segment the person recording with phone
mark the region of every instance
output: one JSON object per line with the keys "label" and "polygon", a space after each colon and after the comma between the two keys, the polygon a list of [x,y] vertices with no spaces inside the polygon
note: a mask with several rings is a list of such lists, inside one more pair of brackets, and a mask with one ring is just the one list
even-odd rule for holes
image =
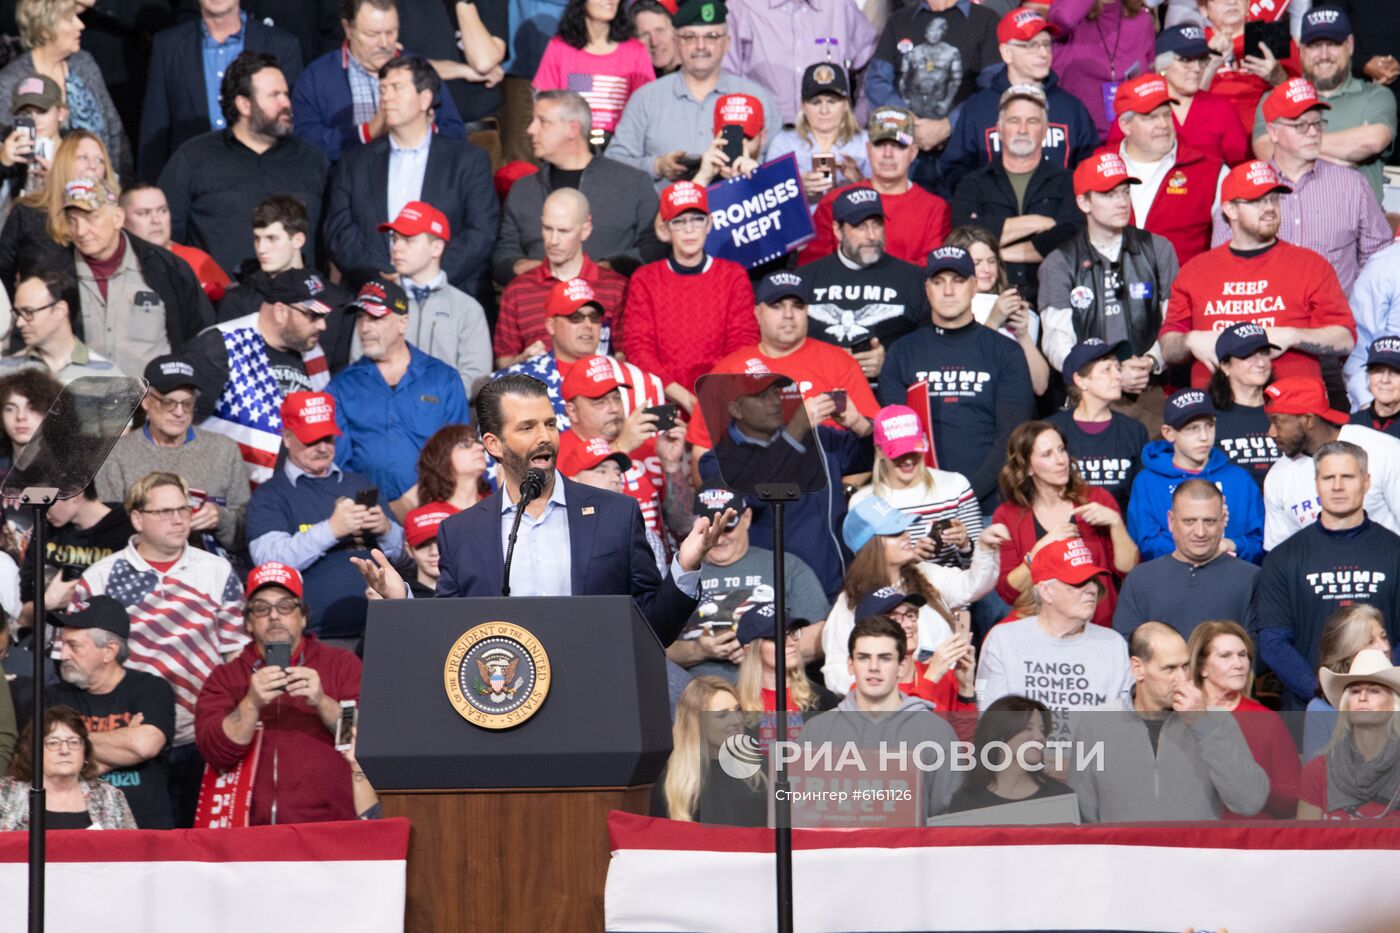
{"label": "person recording with phone", "polygon": [[[303,573],[309,597],[308,626],[324,644],[353,649],[363,631],[366,605],[363,582],[346,556],[367,556],[373,546],[397,560],[403,555],[404,532],[379,503],[380,492],[368,475],[344,470],[334,463],[337,439],[342,433],[336,422],[335,400],[326,393],[292,392],[280,408],[286,462],[253,492],[248,504],[246,526],[251,554],[256,563],[281,562]],[[454,371],[450,377],[461,388]]]}
{"label": "person recording with phone", "polygon": [[256,566],[248,575],[245,624],[252,641],[235,657],[215,669],[201,690],[195,712],[196,743],[209,766],[224,773],[242,763],[257,746],[256,772],[252,780],[251,825],[261,825],[356,819],[359,814],[354,782],[364,778],[337,747],[337,729],[342,719],[342,701],[359,701],[361,662],[351,652],[326,644],[308,629],[310,615],[302,576],[292,567],[275,561]]}
{"label": "person recording with phone", "polygon": [[763,103],[757,98],[747,94],[732,94],[719,97],[715,105],[713,124],[716,135],[708,149],[701,154],[699,167],[692,179],[696,184],[706,186],[716,181],[749,176],[757,169],[763,141],[764,121]]}
{"label": "person recording with phone", "polygon": [[[699,517],[672,557],[666,577],[661,576],[646,538],[640,508],[629,498],[567,480],[558,473],[559,428],[545,383],[517,373],[487,384],[476,397],[476,420],[486,449],[501,465],[501,489],[464,511],[445,520],[438,528],[439,568],[437,597],[498,596],[631,595],[664,645],[673,641],[696,606],[700,566],[734,512],[728,510],[717,523]],[[351,557],[367,584],[385,598],[402,598],[410,594],[383,550],[375,549],[371,559]]]}
{"label": "person recording with phone", "polygon": [[0,149],[0,175],[8,186],[4,200],[6,213],[11,198],[34,193],[42,189],[60,139],[61,129],[68,119],[68,109],[63,102],[62,91],[52,79],[40,74],[22,80],[15,88],[12,100],[12,110],[15,120]]}

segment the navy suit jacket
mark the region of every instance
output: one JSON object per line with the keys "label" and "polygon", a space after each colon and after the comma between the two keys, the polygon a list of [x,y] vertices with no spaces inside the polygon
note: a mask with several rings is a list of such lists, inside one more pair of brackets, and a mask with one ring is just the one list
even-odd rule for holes
{"label": "navy suit jacket", "polygon": [[[185,142],[214,129],[209,120],[202,59],[200,20],[193,20],[159,32],[154,36],[137,149],[138,173],[142,179],[155,182],[169,157]],[[296,37],[280,29],[268,26],[249,15],[245,24],[244,51],[265,52],[277,57],[290,91],[302,71],[303,63],[300,46]]]}
{"label": "navy suit jacket", "polygon": [[[469,294],[475,294],[479,278],[487,270],[498,227],[499,207],[492,180],[489,157],[475,145],[436,133],[432,140],[419,199],[442,211],[449,221],[451,237],[442,259],[442,267],[452,285]],[[386,234],[378,233],[377,226],[388,221],[388,189],[390,145],[387,135],[344,154],[334,170],[323,225],[324,240],[334,262],[352,282],[360,283],[382,271],[392,271]]]}
{"label": "navy suit jacket", "polygon": [[[652,550],[647,541],[639,505],[631,497],[558,478],[564,485],[570,544],[572,595],[630,595],[664,645],[674,641],[695,609],[697,600],[682,593],[669,575],[662,579]],[[501,527],[502,491],[497,491],[472,507],[445,520],[438,528],[439,574],[436,597],[495,597],[501,595],[504,567]]]}

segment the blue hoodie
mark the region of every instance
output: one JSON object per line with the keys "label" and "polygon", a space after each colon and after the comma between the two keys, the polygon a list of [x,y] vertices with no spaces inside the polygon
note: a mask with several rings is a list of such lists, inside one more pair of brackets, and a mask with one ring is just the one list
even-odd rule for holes
{"label": "blue hoodie", "polygon": [[[1001,95],[1010,85],[1006,67],[1002,65],[987,69],[979,78],[981,88],[965,100],[939,164],[950,195],[964,175],[987,164],[993,149],[999,152],[999,142],[994,139]],[[1072,172],[1075,166],[1098,147],[1098,135],[1095,125],[1085,106],[1078,98],[1058,86],[1056,75],[1052,72],[1042,84],[1047,96],[1048,120],[1043,158]]]}
{"label": "blue hoodie", "polygon": [[1244,469],[1232,463],[1228,456],[1217,448],[1212,449],[1205,469],[1199,473],[1192,473],[1173,465],[1173,445],[1163,439],[1149,443],[1142,451],[1142,468],[1133,482],[1127,514],[1128,531],[1140,550],[1143,563],[1171,553],[1176,549],[1166,521],[1173,491],[1187,479],[1205,479],[1215,484],[1223,493],[1229,515],[1224,535],[1235,543],[1237,557],[1258,564],[1262,561],[1264,512],[1260,488]]}

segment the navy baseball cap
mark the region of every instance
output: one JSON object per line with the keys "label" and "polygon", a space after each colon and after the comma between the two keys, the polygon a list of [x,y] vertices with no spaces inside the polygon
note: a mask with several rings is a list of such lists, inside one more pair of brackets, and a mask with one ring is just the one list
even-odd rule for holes
{"label": "navy baseball cap", "polygon": [[738,514],[725,530],[730,530],[738,524],[740,518],[747,507],[747,502],[741,494],[730,489],[718,480],[709,480],[696,491],[694,498],[693,511],[694,516],[708,518],[713,522],[718,520],[727,509],[732,509]]}
{"label": "navy baseball cap", "polygon": [[1215,345],[1216,359],[1223,361],[1230,358],[1243,359],[1253,355],[1263,349],[1279,350],[1279,346],[1269,343],[1265,327],[1252,322],[1240,322],[1221,331]]}
{"label": "navy baseball cap", "polygon": [[1190,59],[1203,58],[1213,54],[1202,28],[1194,25],[1178,25],[1163,30],[1156,39],[1155,52],[1160,55],[1166,52],[1172,52],[1181,58]]}
{"label": "navy baseball cap", "polygon": [[1312,8],[1304,15],[1301,27],[1299,42],[1304,45],[1321,40],[1328,40],[1341,44],[1352,34],[1351,24],[1345,12],[1334,7],[1321,6]]}
{"label": "navy baseball cap", "polygon": [[754,292],[756,303],[774,305],[782,299],[790,297],[797,298],[805,304],[810,302],[808,290],[803,276],[795,271],[782,270],[765,275],[755,286]]}
{"label": "navy baseball cap", "polygon": [[[775,606],[771,601],[754,605],[738,619],[736,637],[742,647],[757,639],[764,638],[772,638],[774,632]],[[787,627],[788,632],[810,625],[810,620],[799,618],[788,618]]]}
{"label": "navy baseball cap", "polygon": [[950,271],[964,278],[972,278],[975,274],[973,261],[968,252],[960,247],[945,246],[934,250],[928,256],[924,273],[925,278],[931,278],[942,272]]}
{"label": "navy baseball cap", "polygon": [[1218,413],[1209,396],[1204,390],[1197,388],[1187,388],[1177,392],[1166,400],[1164,415],[1164,422],[1174,429],[1180,429],[1194,419],[1205,416],[1215,417]]}
{"label": "navy baseball cap", "polygon": [[856,621],[872,616],[884,616],[899,606],[906,603],[915,607],[922,607],[928,603],[922,595],[915,593],[906,594],[892,586],[885,586],[863,597],[857,604],[855,615]]}
{"label": "navy baseball cap", "polygon": [[1072,377],[1086,365],[1110,355],[1115,355],[1120,362],[1132,356],[1130,345],[1125,341],[1110,344],[1099,338],[1087,338],[1074,346],[1066,356],[1062,366],[1061,373],[1066,385],[1073,385]]}
{"label": "navy baseball cap", "polygon": [[843,191],[835,200],[833,207],[833,218],[838,224],[856,225],[873,216],[885,216],[881,197],[874,189],[864,186],[854,186]]}
{"label": "navy baseball cap", "polygon": [[1367,368],[1376,365],[1382,365],[1400,371],[1400,337],[1387,335],[1378,338],[1372,342],[1369,348],[1366,364]]}

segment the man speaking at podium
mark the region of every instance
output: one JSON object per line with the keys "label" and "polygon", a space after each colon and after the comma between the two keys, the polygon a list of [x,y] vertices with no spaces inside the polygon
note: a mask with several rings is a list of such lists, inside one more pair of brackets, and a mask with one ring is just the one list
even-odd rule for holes
{"label": "man speaking at podium", "polygon": [[[714,522],[698,516],[689,535],[683,540],[663,580],[645,534],[640,508],[631,497],[578,484],[559,475],[555,467],[560,435],[545,383],[518,373],[486,384],[475,401],[478,428],[487,451],[501,464],[503,488],[438,526],[439,562],[437,597],[631,595],[664,645],[673,642],[696,607],[702,561],[736,513],[730,508]],[[352,557],[372,592],[387,599],[409,595],[401,578],[383,554],[376,549],[372,561]],[[503,594],[506,554],[524,487],[525,505],[511,563],[508,592]]]}

